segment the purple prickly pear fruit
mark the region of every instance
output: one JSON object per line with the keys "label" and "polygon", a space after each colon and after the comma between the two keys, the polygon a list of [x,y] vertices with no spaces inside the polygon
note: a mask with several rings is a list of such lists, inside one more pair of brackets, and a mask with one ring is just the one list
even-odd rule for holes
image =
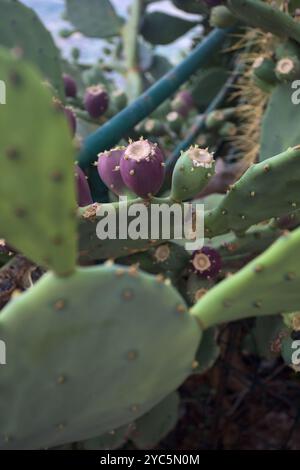
{"label": "purple prickly pear fruit", "polygon": [[118,195],[123,195],[126,191],[126,186],[122,178],[120,170],[120,161],[122,156],[124,155],[125,149],[120,147],[98,154],[98,161],[97,168],[100,176],[103,181],[111,191]]}
{"label": "purple prickly pear fruit", "polygon": [[60,100],[56,98],[52,98],[52,101],[54,106],[57,111],[61,113],[63,112],[68,122],[71,132],[72,136],[74,136],[76,132],[76,128],[77,126],[75,113],[71,107],[65,107]]}
{"label": "purple prickly pear fruit", "polygon": [[164,157],[162,152],[158,146],[147,140],[140,139],[139,141],[132,142],[126,149],[120,163],[120,168],[122,177],[125,183],[134,193],[143,198],[150,197],[158,192],[162,185],[164,178],[165,171],[164,166]]}
{"label": "purple prickly pear fruit", "polygon": [[75,98],[77,94],[77,86],[75,81],[70,75],[66,74],[64,74],[63,77],[64,86],[66,98],[67,97]]}
{"label": "purple prickly pear fruit", "polygon": [[82,169],[77,165],[75,165],[75,174],[77,189],[77,200],[79,207],[84,207],[93,203],[93,202],[89,186],[87,181],[86,176]]}
{"label": "purple prickly pear fruit", "polygon": [[197,250],[193,253],[191,261],[192,267],[195,273],[201,277],[208,279],[216,277],[219,273],[221,269],[222,263],[221,257],[219,253],[215,249],[205,246],[201,250]]}
{"label": "purple prickly pear fruit", "polygon": [[77,125],[76,118],[75,114],[72,108],[68,107],[64,107],[64,112],[66,117],[68,121],[72,136],[74,136],[76,132]]}
{"label": "purple prickly pear fruit", "polygon": [[95,86],[88,87],[85,93],[84,100],[84,105],[86,110],[92,118],[97,119],[107,111],[109,104],[109,98],[107,92],[102,86],[99,85]]}
{"label": "purple prickly pear fruit", "polygon": [[177,94],[172,102],[171,106],[173,110],[178,112],[181,116],[186,117],[191,110],[194,106],[194,101],[191,93],[187,90],[182,90]]}

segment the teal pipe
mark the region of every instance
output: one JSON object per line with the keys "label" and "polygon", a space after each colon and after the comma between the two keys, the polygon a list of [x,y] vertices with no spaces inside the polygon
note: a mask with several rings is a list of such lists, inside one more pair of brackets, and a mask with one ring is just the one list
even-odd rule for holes
{"label": "teal pipe", "polygon": [[[94,163],[99,153],[114,147],[125,136],[141,121],[145,118],[162,103],[176,92],[181,85],[190,78],[190,76],[206,63],[216,49],[217,50],[221,46],[225,38],[234,28],[226,29],[215,29],[177,66],[169,72],[127,107],[86,138],[78,157],[78,163],[84,170]],[[104,200],[107,195],[107,189],[103,182],[95,175],[90,181],[92,191],[95,201],[99,201]],[[95,168],[89,168],[89,174],[96,171]]]}

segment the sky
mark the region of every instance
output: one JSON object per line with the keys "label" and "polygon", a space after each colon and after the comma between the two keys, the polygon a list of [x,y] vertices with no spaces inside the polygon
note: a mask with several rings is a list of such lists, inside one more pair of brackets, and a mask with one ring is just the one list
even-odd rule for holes
{"label": "sky", "polygon": [[[51,31],[57,44],[62,49],[64,57],[69,57],[72,47],[78,47],[81,51],[81,56],[84,61],[88,63],[93,63],[95,59],[101,57],[102,53],[102,49],[105,45],[105,41],[94,39],[83,38],[81,34],[77,33],[68,39],[62,39],[58,34],[61,29],[68,28],[70,25],[65,21],[61,17],[64,11],[64,0],[22,0],[23,3],[35,10],[49,30]],[[180,50],[187,48],[190,42],[191,33],[188,33],[185,37],[178,40],[170,46],[162,46],[158,47],[159,52],[167,55],[170,60],[176,63],[180,56]],[[164,11],[171,14],[194,19],[196,15],[187,15],[182,12],[173,6],[172,2],[168,0],[164,0],[150,5],[149,11]],[[127,9],[132,0],[111,0],[117,11],[120,15],[126,17]]]}

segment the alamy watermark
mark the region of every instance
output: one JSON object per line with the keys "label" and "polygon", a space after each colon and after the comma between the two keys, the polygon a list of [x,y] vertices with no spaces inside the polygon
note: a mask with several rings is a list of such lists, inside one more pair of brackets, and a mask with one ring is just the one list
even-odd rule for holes
{"label": "alamy watermark", "polygon": [[2,80],[0,80],[0,105],[5,105],[6,103],[6,85],[4,81]]}
{"label": "alamy watermark", "polygon": [[0,366],[5,365],[6,365],[6,343],[4,341],[0,340]]}
{"label": "alamy watermark", "polygon": [[292,89],[295,90],[292,94],[291,96],[291,100],[294,105],[299,105],[300,103],[300,80],[294,80],[291,84]]}
{"label": "alamy watermark", "polygon": [[128,200],[126,196],[121,196],[118,207],[112,204],[108,205],[98,205],[96,212],[99,219],[96,229],[97,237],[101,240],[129,240],[172,240],[186,240],[185,247],[188,250],[202,249],[204,242],[204,205],[196,203],[173,203],[169,202],[151,203],[138,202],[134,203]]}
{"label": "alamy watermark", "polygon": [[300,340],[294,340],[292,343],[291,347],[294,352],[293,352],[291,357],[291,361],[293,365],[298,366],[300,365]]}

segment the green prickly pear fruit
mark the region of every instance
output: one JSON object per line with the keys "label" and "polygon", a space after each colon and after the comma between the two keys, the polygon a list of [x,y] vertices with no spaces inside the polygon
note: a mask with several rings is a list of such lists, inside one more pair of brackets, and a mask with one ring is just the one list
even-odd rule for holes
{"label": "green prickly pear fruit", "polygon": [[254,77],[259,79],[260,80],[273,84],[277,83],[277,78],[275,72],[275,64],[273,60],[265,57],[258,57],[254,62],[252,66],[252,73]]}
{"label": "green prickly pear fruit", "polygon": [[210,24],[212,27],[223,28],[227,28],[233,26],[236,22],[236,18],[225,5],[219,5],[212,8],[210,15]]}
{"label": "green prickly pear fruit", "polygon": [[150,135],[157,137],[158,137],[162,136],[166,134],[166,130],[164,124],[159,120],[151,119],[147,119],[144,125],[144,129],[147,134]]}
{"label": "green prickly pear fruit", "polygon": [[222,126],[225,121],[226,123],[226,120],[231,118],[235,113],[236,112],[235,108],[226,108],[228,109],[215,110],[208,114],[205,121],[206,129],[211,130],[217,129]]}
{"label": "green prickly pear fruit", "polygon": [[168,125],[173,132],[178,133],[180,132],[183,125],[183,119],[177,111],[170,111],[172,112],[168,113],[166,117]]}
{"label": "green prickly pear fruit", "polygon": [[190,147],[186,152],[182,153],[175,166],[172,179],[171,198],[176,201],[182,201],[191,199],[197,195],[208,183],[214,174],[215,170],[215,162],[211,153],[206,149],[202,149],[196,146],[194,147]]}
{"label": "green prickly pear fruit", "polygon": [[118,111],[120,111],[126,107],[128,103],[128,98],[125,92],[121,90],[114,90],[111,95],[111,100],[113,104]]}

